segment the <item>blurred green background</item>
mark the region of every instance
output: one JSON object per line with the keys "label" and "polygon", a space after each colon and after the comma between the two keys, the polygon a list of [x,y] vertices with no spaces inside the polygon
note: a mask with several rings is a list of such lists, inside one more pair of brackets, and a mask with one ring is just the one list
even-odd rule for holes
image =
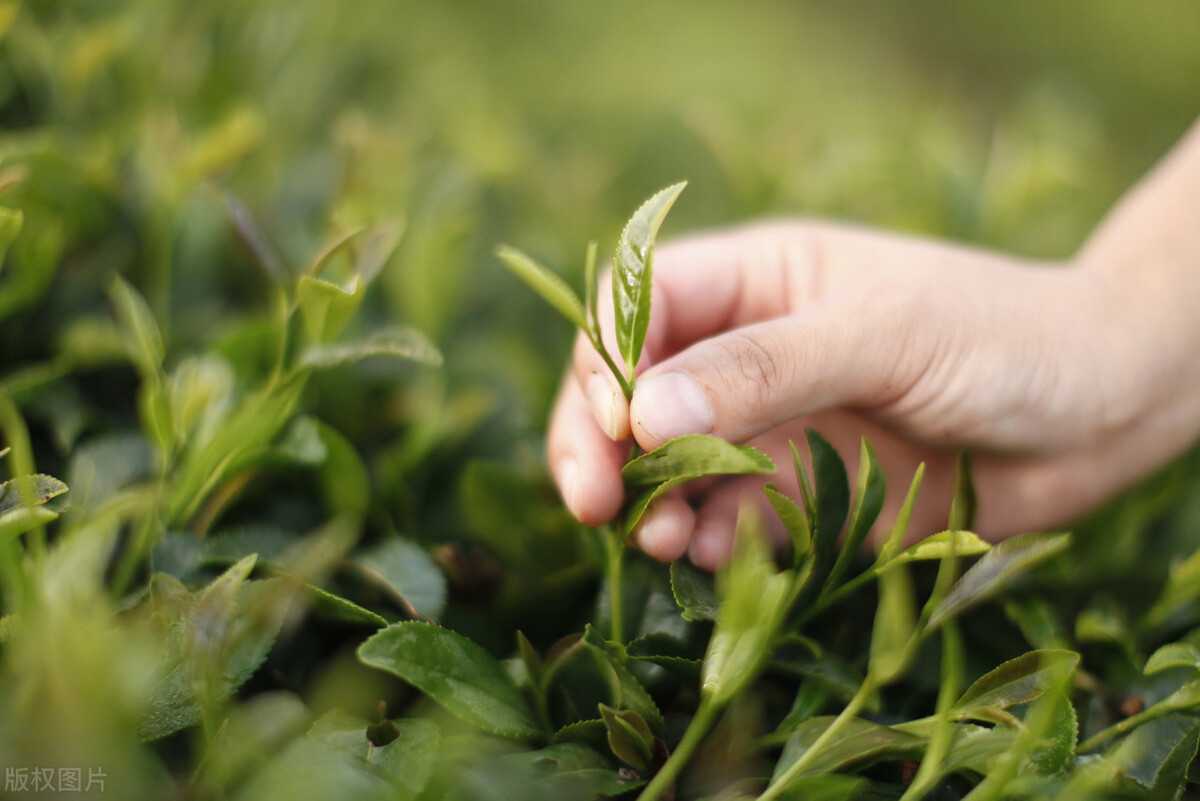
{"label": "blurred green background", "polygon": [[[268,370],[274,282],[231,224],[222,192],[240,199],[259,224],[268,267],[295,278],[323,245],[356,225],[385,225],[401,235],[353,327],[360,332],[397,321],[424,331],[446,355],[441,371],[372,364],[315,378],[302,407],[343,433],[363,459],[370,492],[365,541],[401,533],[426,544],[479,539],[523,577],[568,569],[578,554],[578,534],[555,500],[542,460],[544,422],[571,345],[569,327],[502,268],[491,252],[498,241],[519,245],[580,287],[585,246],[595,238],[606,252],[635,206],[661,186],[690,181],[663,234],[668,237],[765,217],[816,215],[974,243],[1036,258],[1067,259],[1114,201],[1182,134],[1200,110],[1200,6],[1190,0],[1024,0],[1002,3],[845,1],[837,3],[697,0],[640,2],[313,0],[0,0],[0,204],[22,209],[26,226],[0,274],[0,388],[27,417],[37,469],[70,479],[79,449],[137,425],[137,376],[113,349],[107,284],[119,273],[144,293],[165,336],[168,370],[191,354],[219,352],[235,367],[238,386],[253,386]],[[1152,593],[1181,540],[1193,550],[1200,509],[1178,506],[1152,560],[1143,556],[1143,529],[1184,486],[1172,475],[1102,522],[1115,546],[1079,549],[1078,576],[1118,575],[1133,589]],[[231,522],[267,519],[304,532],[328,519],[310,485],[272,476],[229,513]],[[451,609],[454,624],[499,651],[511,648],[511,630]],[[574,630],[542,609],[513,612],[536,639]],[[138,674],[127,665],[77,691],[95,699]],[[307,685],[319,657],[295,647],[285,657]],[[13,661],[15,675],[58,660],[48,644],[46,654]],[[103,642],[87,657],[78,666],[109,665]],[[493,515],[485,501],[506,505],[507,517]]]}

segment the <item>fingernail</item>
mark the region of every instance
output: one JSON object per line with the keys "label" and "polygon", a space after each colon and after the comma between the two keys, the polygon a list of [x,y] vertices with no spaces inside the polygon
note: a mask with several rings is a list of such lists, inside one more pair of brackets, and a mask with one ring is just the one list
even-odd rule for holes
{"label": "fingernail", "polygon": [[576,459],[572,457],[566,457],[559,463],[557,473],[559,486],[564,501],[573,514],[577,511],[577,507],[579,484],[579,465]]}
{"label": "fingernail", "polygon": [[687,434],[711,432],[714,424],[714,414],[708,398],[694,381],[682,373],[667,373],[639,381],[636,390],[636,400],[639,422],[652,437],[660,441],[664,441]]}
{"label": "fingernail", "polygon": [[610,381],[598,372],[594,372],[588,378],[585,391],[594,416],[601,427],[610,438],[614,440],[621,438],[618,425],[617,392]]}

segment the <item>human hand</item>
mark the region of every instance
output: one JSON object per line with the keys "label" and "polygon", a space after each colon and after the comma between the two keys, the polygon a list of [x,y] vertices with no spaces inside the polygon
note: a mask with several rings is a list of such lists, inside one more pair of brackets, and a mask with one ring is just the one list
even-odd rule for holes
{"label": "human hand", "polygon": [[[1162,310],[1154,291],[1132,292],[1123,272],[1107,269],[1094,253],[1066,265],[1036,264],[956,246],[822,223],[772,223],[687,239],[656,250],[652,317],[633,400],[628,404],[591,343],[581,337],[554,410],[547,444],[552,469],[569,509],[583,522],[595,525],[612,520],[625,500],[620,475],[631,434],[646,451],[685,433],[708,433],[757,446],[781,464],[790,464],[787,440],[803,440],[803,427],[814,426],[839,449],[853,475],[860,436],[868,437],[893,488],[876,529],[889,530],[909,477],[922,460],[928,467],[910,532],[927,535],[945,526],[958,449],[971,448],[978,499],[976,531],[992,539],[1060,524],[1082,513],[1180,452],[1200,430],[1200,406],[1191,369],[1200,337],[1187,316]],[[711,570],[729,558],[737,508],[748,494],[762,502],[761,477],[738,477],[684,488],[657,501],[634,534],[643,551],[665,561],[689,555],[694,563]],[[611,297],[602,287],[600,315],[607,343],[613,335]]]}

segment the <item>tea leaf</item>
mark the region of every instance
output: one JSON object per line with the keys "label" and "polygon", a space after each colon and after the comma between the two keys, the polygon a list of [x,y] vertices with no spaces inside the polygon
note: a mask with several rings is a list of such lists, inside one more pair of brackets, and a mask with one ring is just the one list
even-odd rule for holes
{"label": "tea leaf", "polygon": [[663,717],[656,704],[640,682],[630,672],[616,652],[614,645],[608,642],[590,624],[586,627],[582,642],[596,657],[602,669],[608,673],[613,707],[620,710],[631,710],[638,713],[649,725],[654,732],[662,733],[665,724]]}
{"label": "tea leaf", "polygon": [[977,498],[974,490],[971,457],[969,451],[965,450],[959,452],[957,461],[954,482],[954,489],[947,526],[948,530],[965,530],[971,528],[973,524],[977,506]]}
{"label": "tea leaf", "polygon": [[860,459],[853,506],[845,539],[825,586],[827,590],[837,586],[842,576],[852,563],[881,511],[886,492],[886,478],[869,443],[863,438],[860,449]]}
{"label": "tea leaf", "polygon": [[1200,720],[1192,716],[1173,715],[1156,720],[1150,721],[1138,727],[1106,754],[1106,758],[1121,769],[1125,776],[1150,789],[1150,798],[1169,799],[1178,798],[1187,778],[1188,767],[1196,755],[1200,738]]}
{"label": "tea leaf", "polygon": [[370,580],[391,592],[410,613],[435,621],[440,616],[446,600],[446,579],[431,557],[418,544],[396,536],[366,553],[355,556],[352,560]]}
{"label": "tea leaf", "polygon": [[239,238],[258,264],[268,276],[278,282],[284,282],[286,269],[272,244],[261,230],[247,207],[236,197],[224,190],[220,190],[229,217]]}
{"label": "tea leaf", "polygon": [[971,685],[955,704],[955,708],[961,712],[978,707],[993,706],[1005,709],[1015,705],[1027,703],[1038,698],[1049,689],[1061,683],[1064,675],[1073,672],[1081,659],[1078,653],[1062,650],[1030,651],[1019,657],[1007,661],[983,676]]}
{"label": "tea leaf", "polygon": [[863,777],[833,774],[801,776],[790,784],[778,797],[795,801],[852,801],[852,799],[863,799],[874,798],[869,789],[870,782]]}
{"label": "tea leaf", "polygon": [[845,524],[850,504],[849,480],[843,461],[831,444],[814,429],[808,428],[806,433],[813,469],[817,524],[814,533],[815,548],[819,559],[827,559],[837,550],[839,537]]}
{"label": "tea leaf", "polygon": [[644,719],[634,710],[624,710],[619,712],[604,704],[600,704],[599,709],[607,731],[607,738],[609,746],[616,758],[642,772],[650,768],[653,758],[653,749],[654,737]]}
{"label": "tea leaf", "polygon": [[917,468],[888,539],[881,549],[875,563],[877,566],[885,564],[891,560],[901,545],[910,521],[916,497],[921,485],[926,465],[922,462]]}
{"label": "tea leaf", "polygon": [[109,295],[117,313],[127,354],[144,377],[158,375],[161,371],[165,352],[161,332],[152,312],[142,295],[119,276],[115,276],[109,286]]}
{"label": "tea leaf", "polygon": [[502,664],[483,648],[459,634],[432,624],[417,622],[400,622],[376,633],[359,647],[358,656],[362,662],[398,676],[424,692],[448,711],[469,723],[492,733],[511,738],[526,739],[537,735],[538,729],[529,706]]}
{"label": "tea leaf", "polygon": [[807,516],[797,503],[776,488],[774,484],[767,483],[763,488],[764,494],[784,525],[789,534],[793,547],[793,566],[797,566],[802,558],[812,551],[812,539]]}
{"label": "tea leaf", "polygon": [[309,342],[324,343],[334,339],[358,311],[365,294],[365,283],[356,275],[344,287],[310,275],[303,275],[297,283],[296,300]]}
{"label": "tea leaf", "polygon": [[672,592],[677,603],[683,611],[682,615],[685,620],[694,621],[714,621],[717,617],[719,603],[713,583],[712,576],[682,561],[678,561],[671,564],[670,573]]}
{"label": "tea leaf", "polygon": [[917,561],[941,559],[953,553],[957,557],[975,556],[989,551],[992,546],[970,531],[943,531],[926,538],[897,555],[879,568],[885,570],[894,565]]}
{"label": "tea leaf", "polygon": [[36,474],[30,476],[15,478],[0,484],[0,519],[10,513],[23,508],[42,505],[68,491],[67,485],[58,479],[44,474]]}
{"label": "tea leaf", "polygon": [[880,683],[886,684],[899,677],[907,668],[914,650],[910,644],[916,631],[917,615],[915,598],[907,567],[899,566],[893,569],[880,573],[878,578],[879,598],[870,645],[869,674]]}
{"label": "tea leaf", "polygon": [[338,620],[381,628],[385,627],[390,623],[387,619],[339,595],[312,584],[306,584],[305,589],[309,592],[314,612]]}
{"label": "tea leaf", "polygon": [[1044,701],[1053,705],[1040,745],[1031,751],[1026,757],[1026,761],[1038,775],[1050,777],[1060,775],[1070,767],[1074,760],[1078,734],[1078,721],[1076,712],[1067,695],[1059,684],[1054,696]]}
{"label": "tea leaf", "polygon": [[667,442],[658,448],[627,463],[621,471],[626,488],[637,489],[685,477],[694,478],[711,475],[772,473],[776,469],[774,464],[766,455],[751,447],[735,445],[723,439],[708,435],[693,434],[680,437]]}
{"label": "tea leaf", "polygon": [[5,207],[0,207],[0,268],[2,268],[9,248],[19,234],[24,222],[22,210]]}
{"label": "tea leaf", "polygon": [[378,331],[361,340],[353,342],[315,345],[305,349],[298,362],[299,367],[319,370],[335,368],[370,358],[382,357],[409,360],[431,367],[440,367],[444,358],[430,341],[414,329],[395,327]]}
{"label": "tea leaf", "polygon": [[598,292],[597,259],[598,243],[592,240],[588,245],[585,257],[584,279],[586,310],[587,321],[589,325],[587,329],[590,333],[594,342],[598,342],[600,338],[598,319]]}
{"label": "tea leaf", "polygon": [[[860,767],[885,758],[915,758],[922,752],[927,742],[926,738],[860,719],[852,719],[826,746],[801,776],[841,771],[852,766]],[[831,715],[809,719],[799,726],[789,739],[775,767],[773,782],[781,776],[804,755],[834,720]]]}
{"label": "tea leaf", "polygon": [[658,231],[671,207],[685,186],[684,182],[663,189],[645,202],[634,214],[621,234],[614,258],[612,286],[618,347],[631,381],[642,350],[649,322],[653,265],[653,250]]}
{"label": "tea leaf", "polygon": [[1032,534],[1012,538],[994,546],[964,574],[931,614],[928,625],[931,630],[949,617],[955,616],[994,595],[1032,568],[1065,550],[1070,545],[1070,534]]}
{"label": "tea leaf", "polygon": [[495,254],[509,269],[515,275],[523,281],[578,329],[586,331],[588,326],[583,304],[575,293],[565,281],[546,267],[518,249],[505,245],[500,245],[494,250]]}
{"label": "tea leaf", "polygon": [[1189,667],[1200,671],[1200,650],[1195,645],[1185,642],[1175,642],[1164,645],[1151,655],[1144,666],[1143,673],[1149,675],[1175,667]]}

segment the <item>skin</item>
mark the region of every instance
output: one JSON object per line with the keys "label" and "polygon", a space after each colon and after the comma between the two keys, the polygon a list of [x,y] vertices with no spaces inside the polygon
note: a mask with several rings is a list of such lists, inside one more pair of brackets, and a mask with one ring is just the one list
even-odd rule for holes
{"label": "skin", "polygon": [[[553,412],[548,435],[548,459],[565,502],[579,521],[595,526],[613,520],[624,501],[619,472],[633,438],[647,451],[682,433],[709,433],[762,449],[783,468],[778,476],[701,482],[658,500],[634,534],[642,550],[661,560],[689,559],[712,570],[729,558],[738,506],[745,497],[760,500],[764,479],[794,490],[787,441],[802,441],[805,426],[817,427],[846,458],[853,477],[861,436],[872,442],[892,489],[875,532],[889,531],[909,479],[920,461],[928,466],[909,535],[924,536],[945,527],[957,450],[971,448],[979,502],[975,530],[990,540],[1059,526],[1079,516],[1179,455],[1200,435],[1200,139],[1199,122],[1157,167],[1120,201],[1072,260],[1043,264],[951,244],[809,220],[770,222],[682,239],[655,249],[652,321],[634,395],[629,404],[587,339],[580,338]],[[602,288],[600,315],[607,343],[613,341],[611,293]]]}

